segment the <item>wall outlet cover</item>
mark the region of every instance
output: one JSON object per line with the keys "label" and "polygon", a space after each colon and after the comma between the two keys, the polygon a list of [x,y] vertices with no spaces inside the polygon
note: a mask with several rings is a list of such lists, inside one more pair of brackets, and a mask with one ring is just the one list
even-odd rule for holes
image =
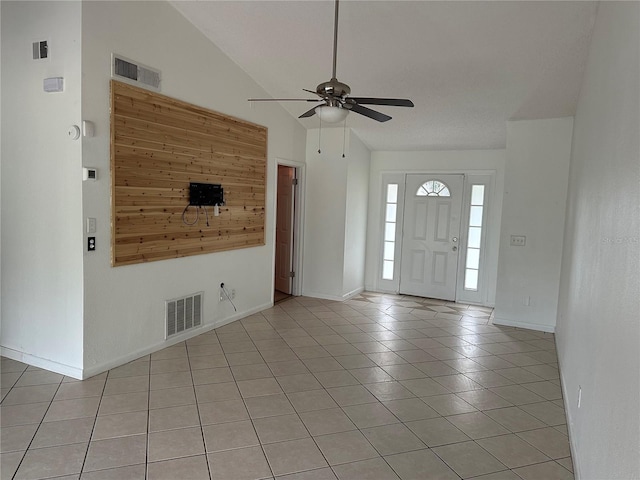
{"label": "wall outlet cover", "polygon": [[525,246],[526,244],[526,236],[520,235],[511,235],[510,238],[510,245],[513,246]]}

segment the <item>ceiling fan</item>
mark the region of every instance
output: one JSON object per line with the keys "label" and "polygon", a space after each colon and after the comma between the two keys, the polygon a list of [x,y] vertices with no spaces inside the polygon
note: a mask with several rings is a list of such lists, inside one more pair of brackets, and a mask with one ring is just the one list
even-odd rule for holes
{"label": "ceiling fan", "polygon": [[331,80],[319,84],[315,91],[302,89],[319,97],[315,99],[249,99],[249,101],[292,101],[323,102],[322,104],[314,107],[302,114],[299,118],[306,118],[318,114],[321,120],[328,123],[334,123],[344,120],[350,111],[363,115],[379,122],[385,122],[391,119],[392,117],[362,105],[374,105],[408,107],[414,107],[412,100],[404,99],[361,97],[350,97],[351,90],[348,85],[337,80],[336,75],[339,0],[335,0],[334,40],[333,47],[333,72]]}

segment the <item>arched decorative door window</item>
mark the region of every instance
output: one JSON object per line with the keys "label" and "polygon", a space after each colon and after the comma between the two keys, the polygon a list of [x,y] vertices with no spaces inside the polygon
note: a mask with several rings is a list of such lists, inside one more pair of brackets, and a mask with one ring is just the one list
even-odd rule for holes
{"label": "arched decorative door window", "polygon": [[436,179],[430,179],[422,184],[418,189],[415,196],[424,196],[447,197],[452,196],[448,187],[445,183],[440,181]]}

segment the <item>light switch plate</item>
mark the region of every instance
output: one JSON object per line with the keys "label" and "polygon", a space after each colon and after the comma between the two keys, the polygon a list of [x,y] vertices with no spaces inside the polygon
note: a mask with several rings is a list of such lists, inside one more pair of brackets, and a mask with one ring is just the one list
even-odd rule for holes
{"label": "light switch plate", "polygon": [[86,220],[86,233],[96,233],[96,219],[89,216]]}

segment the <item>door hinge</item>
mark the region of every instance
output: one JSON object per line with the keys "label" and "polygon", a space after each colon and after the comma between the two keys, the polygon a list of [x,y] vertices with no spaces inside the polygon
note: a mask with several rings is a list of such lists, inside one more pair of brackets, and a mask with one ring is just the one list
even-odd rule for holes
{"label": "door hinge", "polygon": [[293,179],[292,180],[292,185],[294,186],[298,185],[298,180],[299,179],[295,178]]}
{"label": "door hinge", "polygon": [[295,278],[295,272],[291,271],[293,272],[290,272],[289,277],[291,278]]}

